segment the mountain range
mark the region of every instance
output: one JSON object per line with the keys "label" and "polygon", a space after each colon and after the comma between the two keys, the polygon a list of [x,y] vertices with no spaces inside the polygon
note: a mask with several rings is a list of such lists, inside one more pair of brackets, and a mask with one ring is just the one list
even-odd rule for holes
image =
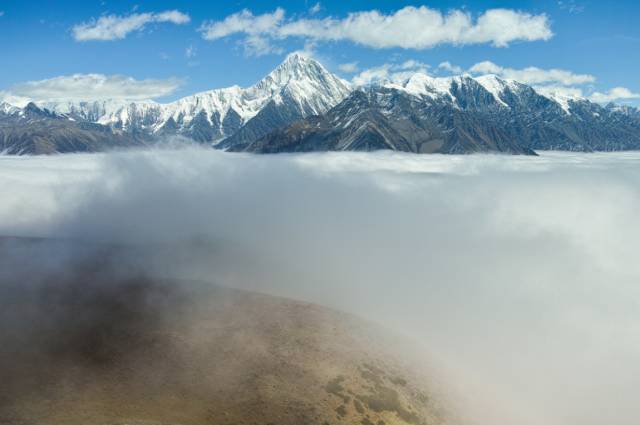
{"label": "mountain range", "polygon": [[31,103],[23,107],[0,103],[0,151],[12,154],[31,154],[80,151],[99,151],[120,147],[149,145],[174,135],[227,150],[266,153],[337,150],[373,150],[386,149],[422,153],[453,153],[498,152],[517,154],[535,154],[535,150],[610,151],[640,149],[640,109],[612,104],[604,106],[582,99],[542,94],[525,84],[491,75],[472,77],[467,75],[435,78],[418,72],[404,81],[383,81],[364,87],[356,87],[328,71],[318,62],[299,54],[291,54],[272,72],[253,86],[246,88],[236,86],[203,92],[164,104],[151,101],[129,102],[108,100]]}

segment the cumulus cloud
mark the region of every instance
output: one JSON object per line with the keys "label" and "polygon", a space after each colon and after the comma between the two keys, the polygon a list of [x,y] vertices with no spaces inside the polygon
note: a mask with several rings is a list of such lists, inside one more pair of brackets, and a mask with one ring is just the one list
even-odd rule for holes
{"label": "cumulus cloud", "polygon": [[611,102],[617,100],[623,100],[640,99],[640,93],[635,93],[627,88],[623,87],[615,87],[603,93],[597,91],[593,93],[589,96],[589,99],[594,102],[601,103],[606,103]]}
{"label": "cumulus cloud", "polygon": [[468,12],[460,10],[453,10],[445,14],[437,10],[422,6],[418,7],[408,6],[387,15],[376,10],[349,13],[345,18],[328,17],[321,19],[312,18],[286,19],[284,10],[280,8],[271,13],[256,15],[246,9],[240,12],[227,16],[224,20],[205,22],[200,29],[204,38],[208,40],[214,40],[241,33],[246,39],[255,38],[277,40],[294,37],[319,41],[348,41],[371,48],[385,48],[428,49],[441,44],[463,45],[474,44],[490,44],[496,47],[505,47],[516,41],[525,41],[548,40],[553,36],[548,17],[542,13],[538,15],[507,9],[490,9],[475,18]]}
{"label": "cumulus cloud", "polygon": [[185,24],[190,22],[190,16],[177,10],[169,10],[164,12],[154,13],[135,13],[125,16],[109,15],[101,16],[100,18],[76,25],[72,29],[73,36],[76,41],[83,41],[98,40],[102,41],[123,39],[132,32],[143,30],[146,25],[153,23],[171,23],[180,25]]}
{"label": "cumulus cloud", "polygon": [[270,40],[270,36],[274,33],[285,18],[285,12],[283,8],[278,8],[273,12],[260,15],[253,15],[253,13],[246,9],[242,11],[228,16],[223,21],[207,21],[202,24],[199,30],[205,40],[217,40],[238,33],[242,33],[246,36],[243,42],[245,50],[248,54],[257,55],[259,56],[270,53],[281,52],[281,49],[273,46]]}
{"label": "cumulus cloud", "polygon": [[139,100],[151,99],[171,94],[182,85],[182,80],[177,78],[136,80],[132,77],[121,75],[87,74],[75,74],[67,76],[62,76],[41,80],[24,82],[10,87],[5,93],[5,99],[16,98],[29,99],[35,101],[91,100],[100,99]]}
{"label": "cumulus cloud", "polygon": [[382,65],[363,70],[352,78],[352,83],[357,86],[361,86],[383,81],[397,82],[401,82],[416,73],[420,73],[427,74],[430,67],[428,64],[414,60],[407,60],[401,63],[386,63]]}
{"label": "cumulus cloud", "polygon": [[[0,212],[0,234],[53,236],[134,244],[168,243],[193,239],[214,241],[220,248],[185,265],[176,260],[181,251],[173,250],[162,268],[185,277],[316,302],[378,321],[423,343],[431,354],[423,359],[436,365],[443,358],[460,378],[459,384],[478,407],[475,417],[487,425],[521,424],[576,425],[636,425],[640,412],[637,401],[639,333],[640,265],[636,259],[640,237],[638,153],[595,154],[548,153],[536,158],[477,155],[455,157],[382,153],[339,153],[267,156],[235,155],[203,149],[176,151],[42,157],[29,159],[0,156],[0,186],[4,188]],[[34,264],[46,263],[47,256],[33,258]]]}

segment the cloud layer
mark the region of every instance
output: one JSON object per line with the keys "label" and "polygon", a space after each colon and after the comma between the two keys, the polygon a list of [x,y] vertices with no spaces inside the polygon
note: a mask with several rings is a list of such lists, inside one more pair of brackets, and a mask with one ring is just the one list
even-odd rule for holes
{"label": "cloud layer", "polygon": [[153,79],[137,80],[131,77],[120,75],[86,74],[76,74],[68,76],[63,76],[42,80],[26,82],[10,87],[3,97],[9,99],[21,98],[26,100],[41,101],[67,101],[106,99],[129,100],[147,100],[171,94],[182,84],[182,80],[175,78],[161,80]]}
{"label": "cloud layer", "polygon": [[192,260],[186,267],[167,259],[163,268],[186,277],[313,301],[361,315],[416,338],[426,346],[437,364],[442,358],[479,410],[471,413],[485,425],[521,424],[576,425],[635,425],[640,414],[636,393],[640,371],[637,360],[640,347],[638,310],[640,267],[636,259],[640,237],[640,158],[637,153],[597,154],[547,154],[537,157],[407,155],[396,153],[257,156],[229,154],[202,149],[174,151],[26,158],[0,157],[0,185],[5,188],[0,206],[0,234],[56,236],[139,244],[192,240],[212,241],[220,248],[211,256],[182,255]]}
{"label": "cloud layer", "polygon": [[[441,44],[463,45],[476,44],[490,44],[496,47],[505,47],[516,41],[549,40],[553,35],[548,17],[543,14],[536,15],[508,9],[490,9],[475,18],[469,13],[461,10],[453,10],[445,14],[437,10],[424,6],[416,7],[408,6],[387,15],[376,10],[349,13],[346,18],[314,18],[286,19],[284,8],[278,8],[274,12],[256,15],[247,9],[228,16],[224,20],[205,22],[200,29],[204,39],[215,40],[238,34],[243,35],[251,53],[269,53],[274,41],[293,37],[316,41],[348,41],[367,47],[378,48],[428,49]],[[264,48],[256,50],[256,46]]]}
{"label": "cloud layer", "polygon": [[156,13],[136,13],[124,16],[110,15],[101,16],[100,18],[76,25],[72,29],[73,38],[77,41],[107,41],[124,39],[130,33],[143,30],[148,24],[155,23],[162,23],[185,24],[190,22],[190,16],[177,10],[167,10],[167,11]]}

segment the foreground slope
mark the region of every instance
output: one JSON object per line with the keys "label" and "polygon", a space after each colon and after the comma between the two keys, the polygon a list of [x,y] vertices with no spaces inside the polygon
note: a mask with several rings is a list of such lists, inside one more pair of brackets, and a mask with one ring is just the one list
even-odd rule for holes
{"label": "foreground slope", "polygon": [[[225,424],[457,424],[441,399],[436,381],[408,362],[404,354],[410,345],[380,329],[350,316],[311,304],[190,282],[162,281],[137,273],[129,273],[113,247],[75,246],[69,242],[36,240],[0,239],[1,284],[0,291],[0,424],[32,424],[96,425]],[[46,253],[48,260],[44,266],[35,266]]]}

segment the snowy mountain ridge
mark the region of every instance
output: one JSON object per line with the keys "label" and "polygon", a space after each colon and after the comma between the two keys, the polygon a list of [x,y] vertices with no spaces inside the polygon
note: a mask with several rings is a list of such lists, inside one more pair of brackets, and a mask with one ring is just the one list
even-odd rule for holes
{"label": "snowy mountain ridge", "polygon": [[[60,152],[109,149],[108,136],[118,137],[120,145],[151,144],[175,135],[228,150],[276,151],[280,149],[396,149],[420,152],[460,153],[473,151],[530,152],[540,149],[583,150],[615,150],[640,149],[640,111],[636,108],[610,104],[605,107],[585,99],[536,89],[528,85],[494,75],[434,77],[423,73],[415,73],[402,80],[380,81],[361,87],[355,87],[328,71],[317,61],[296,53],[290,55],[275,69],[255,84],[246,88],[235,86],[201,92],[165,104],[152,101],[99,100],[82,102],[52,102],[26,105],[23,109],[0,101],[1,150],[20,152]],[[37,116],[39,128],[54,127],[58,131],[56,138],[45,133],[35,133],[31,123],[21,116]],[[276,136],[289,142],[286,146],[276,140]],[[305,132],[314,135],[313,140],[303,137]],[[106,140],[104,148],[97,142]]]}
{"label": "snowy mountain ridge", "polygon": [[90,102],[50,102],[38,103],[39,106],[59,113],[128,131],[144,131],[154,134],[173,129],[189,137],[193,136],[190,131],[194,125],[209,126],[206,133],[215,136],[210,140],[197,141],[216,141],[230,135],[251,119],[270,102],[283,103],[283,97],[293,100],[303,116],[323,113],[343,99],[351,90],[350,85],[345,81],[330,73],[318,62],[299,54],[295,53],[288,56],[280,65],[264,78],[252,86],[245,88],[234,86],[197,93],[166,104],[149,101],[126,102],[114,100],[98,100]]}

